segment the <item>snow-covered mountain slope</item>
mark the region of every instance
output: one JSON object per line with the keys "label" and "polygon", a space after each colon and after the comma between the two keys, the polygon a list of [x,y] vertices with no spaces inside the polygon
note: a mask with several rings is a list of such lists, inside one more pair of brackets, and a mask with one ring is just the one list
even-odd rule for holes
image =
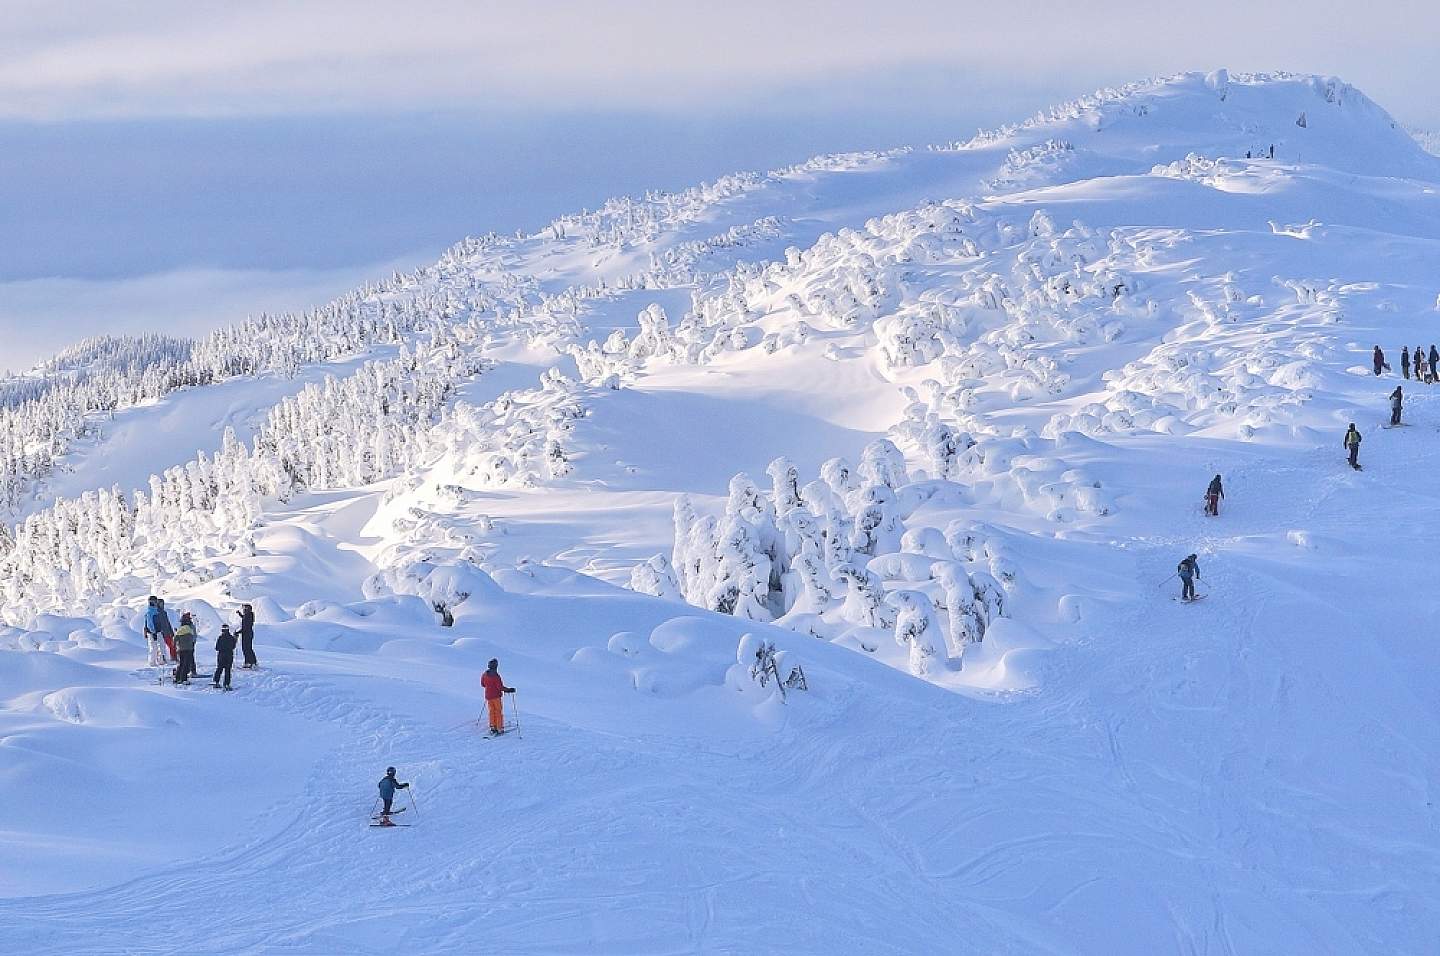
{"label": "snow-covered mountain slope", "polygon": [[[1440,300],[1440,164],[1356,90],[1327,78],[1181,76],[1099,94],[954,147],[838,157],[565,218],[535,236],[465,241],[434,267],[355,295],[342,310],[376,331],[277,370],[261,362],[129,410],[27,494],[25,523],[0,545],[0,777],[16,800],[0,842],[0,942],[31,952],[221,951],[1336,953],[1433,951],[1440,917],[1435,673],[1428,557],[1440,439],[1439,388],[1398,378],[1400,347],[1431,347]],[[255,602],[262,671],[237,673],[235,694],[155,683],[138,627],[147,592],[197,615],[207,664],[221,615]],[[493,655],[518,691],[523,738],[477,736],[478,674]],[[408,829],[367,829],[375,782],[388,764],[416,783]],[[757,642],[773,641],[782,678],[801,667],[807,690],[754,679]],[[1174,567],[1193,551],[1206,601],[1181,605]],[[86,478],[145,489],[145,498],[80,497]],[[1346,468],[1340,435],[1351,420],[1363,431],[1362,472]],[[1228,489],[1218,518],[1202,514],[1200,494],[1218,472]],[[1395,385],[1406,386],[1405,428],[1382,428]],[[156,457],[133,455],[135,442],[172,433]],[[252,914],[222,925],[176,915],[233,912]],[[1378,379],[1369,363],[1378,343],[1392,366]]]}

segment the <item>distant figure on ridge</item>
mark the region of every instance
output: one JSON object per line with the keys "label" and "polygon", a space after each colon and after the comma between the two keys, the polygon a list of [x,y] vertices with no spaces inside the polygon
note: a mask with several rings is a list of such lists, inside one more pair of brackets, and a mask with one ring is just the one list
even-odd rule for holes
{"label": "distant figure on ridge", "polygon": [[1352,421],[1344,437],[1342,446],[1347,449],[1349,454],[1349,465],[1356,470],[1361,470],[1358,460],[1358,451],[1363,438]]}
{"label": "distant figure on ridge", "polygon": [[1401,424],[1401,419],[1403,400],[1402,386],[1397,385],[1396,389],[1390,394],[1391,412],[1391,418],[1390,425],[1393,427]]}
{"label": "distant figure on ridge", "polygon": [[1219,501],[1225,497],[1221,476],[1217,474],[1209,484],[1206,494],[1206,514],[1212,516],[1218,516]]}
{"label": "distant figure on ridge", "polygon": [[1181,601],[1192,602],[1197,599],[1195,590],[1194,581],[1200,577],[1200,572],[1198,566],[1198,559],[1196,554],[1190,554],[1180,562],[1176,569],[1182,583],[1182,590]]}

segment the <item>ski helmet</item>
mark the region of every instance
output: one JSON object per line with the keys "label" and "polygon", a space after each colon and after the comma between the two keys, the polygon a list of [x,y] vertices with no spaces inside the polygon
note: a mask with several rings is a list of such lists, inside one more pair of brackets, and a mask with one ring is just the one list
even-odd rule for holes
{"label": "ski helmet", "polygon": [[387,776],[394,776],[397,772],[395,767],[388,767],[386,772]]}

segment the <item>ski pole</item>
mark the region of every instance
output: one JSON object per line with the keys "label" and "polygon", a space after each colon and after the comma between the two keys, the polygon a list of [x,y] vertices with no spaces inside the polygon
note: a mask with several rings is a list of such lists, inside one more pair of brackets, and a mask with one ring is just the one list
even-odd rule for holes
{"label": "ski pole", "polygon": [[1158,583],[1156,586],[1157,589],[1162,587],[1170,581],[1178,576],[1178,572],[1173,573],[1165,579]]}
{"label": "ski pole", "polygon": [[523,740],[523,736],[521,733],[521,726],[518,714],[518,704],[515,699],[516,695],[512,692],[510,695],[511,699],[512,711],[516,728],[516,733],[517,739]]}
{"label": "ski pole", "polygon": [[414,796],[414,787],[412,783],[412,787],[407,788],[407,794],[409,798],[410,807],[415,816],[415,819],[418,820],[418,808],[417,808]]}

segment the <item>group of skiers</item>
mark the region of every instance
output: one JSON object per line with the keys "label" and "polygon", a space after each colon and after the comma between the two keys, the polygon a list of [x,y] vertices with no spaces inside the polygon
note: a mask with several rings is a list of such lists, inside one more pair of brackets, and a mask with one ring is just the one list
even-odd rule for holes
{"label": "group of skiers", "polygon": [[[190,612],[181,613],[179,628],[173,626],[163,599],[152,595],[148,599],[144,620],[144,631],[149,647],[149,664],[156,667],[165,667],[167,654],[169,662],[174,663],[173,678],[177,685],[189,684],[190,678],[200,676],[194,656],[199,634]],[[216,664],[211,683],[216,688],[230,689],[235,650],[238,642],[244,656],[243,669],[258,669],[258,661],[253,646],[255,617],[252,605],[244,604],[238,611],[238,640],[228,624],[222,624],[215,644]]]}
{"label": "group of skiers", "polygon": [[[1417,346],[1412,353],[1409,347],[1402,347],[1401,368],[1403,377],[1408,380],[1412,378],[1412,367],[1414,380],[1428,384],[1434,384],[1440,380],[1440,350],[1432,343],[1427,352],[1423,346]],[[1374,373],[1377,377],[1391,368],[1381,347],[1376,345],[1373,350],[1373,363]]]}

